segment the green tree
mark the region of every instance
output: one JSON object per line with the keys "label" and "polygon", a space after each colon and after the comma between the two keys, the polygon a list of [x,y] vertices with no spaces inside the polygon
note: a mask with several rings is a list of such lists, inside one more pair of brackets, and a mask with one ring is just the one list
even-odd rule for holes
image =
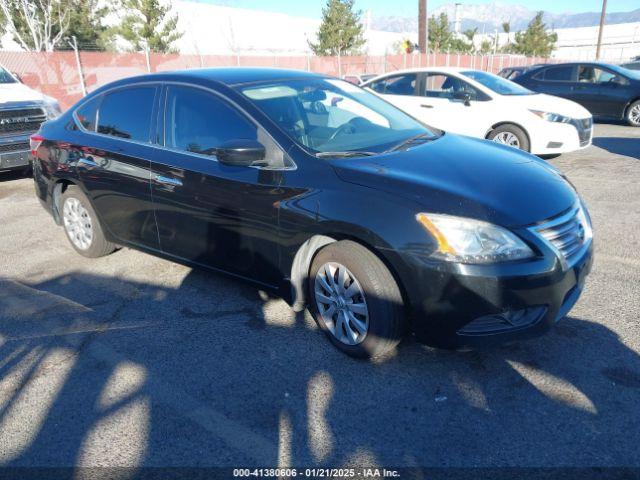
{"label": "green tree", "polygon": [[475,49],[475,45],[474,40],[478,30],[478,28],[476,27],[472,29],[471,28],[464,31],[463,30],[463,34],[466,38],[468,42],[468,49],[462,53],[473,53]]}
{"label": "green tree", "polygon": [[510,32],[510,22],[508,21],[506,21],[502,23],[502,28],[504,32],[505,33],[509,34]]}
{"label": "green tree", "polygon": [[467,38],[469,42],[473,42],[474,39],[476,34],[477,34],[478,28],[476,27],[472,29],[471,28],[463,31],[464,36]]}
{"label": "green tree", "polygon": [[520,54],[534,56],[549,57],[554,50],[558,35],[554,32],[548,32],[545,24],[543,21],[543,12],[539,11],[531,21],[524,32],[516,32],[515,37],[515,41],[512,47],[512,52]]}
{"label": "green tree", "polygon": [[334,55],[350,55],[359,53],[365,42],[362,23],[360,23],[361,11],[354,10],[354,0],[327,0],[327,4],[322,11],[322,21],[317,34],[317,43],[309,42],[309,46],[314,53],[319,56]]}
{"label": "green tree", "polygon": [[27,2],[19,0],[0,0],[0,23],[3,29],[11,34],[15,42],[28,51],[43,51],[64,50],[70,48],[67,38],[75,36],[80,47],[85,48],[104,50],[109,41],[107,29],[102,23],[109,10],[105,7],[98,7],[98,0],[44,0],[36,2]]}
{"label": "green tree", "polygon": [[493,49],[493,42],[487,39],[483,40],[482,40],[479,51],[480,54],[485,55],[492,53]]}
{"label": "green tree", "polygon": [[114,33],[121,35],[124,39],[130,43],[134,51],[147,50],[158,53],[172,53],[176,51],[173,43],[182,37],[183,33],[177,30],[178,15],[169,15],[171,8],[171,3],[163,4],[158,0],[122,0],[121,7],[125,13],[119,26],[114,29]]}
{"label": "green tree", "polygon": [[450,48],[453,35],[449,27],[449,20],[447,14],[443,12],[438,17],[432,16],[428,22],[428,42],[431,49],[435,51],[443,52],[449,50]]}

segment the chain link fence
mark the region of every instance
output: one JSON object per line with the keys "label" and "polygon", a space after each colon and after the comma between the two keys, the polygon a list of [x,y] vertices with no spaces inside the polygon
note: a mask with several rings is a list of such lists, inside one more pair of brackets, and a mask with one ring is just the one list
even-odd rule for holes
{"label": "chain link fence", "polygon": [[5,68],[19,76],[26,85],[57,99],[64,110],[78,101],[84,94],[112,81],[131,76],[154,72],[211,67],[234,66],[271,67],[306,70],[336,76],[360,74],[380,74],[402,69],[432,66],[449,66],[479,69],[496,73],[503,68],[510,66],[533,65],[537,63],[547,63],[550,59],[507,55],[473,55],[441,53],[367,56],[331,57],[301,56],[192,55],[136,53],[83,52],[66,51],[62,52],[0,52],[0,62]]}

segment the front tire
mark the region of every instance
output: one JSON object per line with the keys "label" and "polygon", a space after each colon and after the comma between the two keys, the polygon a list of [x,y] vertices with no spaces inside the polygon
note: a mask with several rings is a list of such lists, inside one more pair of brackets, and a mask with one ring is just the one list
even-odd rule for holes
{"label": "front tire", "polygon": [[327,245],[317,254],[312,263],[309,280],[309,294],[311,309],[317,323],[337,348],[350,356],[363,358],[381,356],[393,349],[401,340],[405,327],[405,319],[402,296],[399,288],[393,276],[381,260],[366,248],[352,241],[341,241]]}
{"label": "front tire", "polygon": [[640,100],[639,100],[632,103],[628,108],[626,114],[626,120],[629,125],[635,127],[640,127]]}
{"label": "front tire", "polygon": [[528,138],[525,132],[518,126],[511,124],[505,124],[497,127],[488,134],[487,139],[491,140],[497,143],[503,144],[529,152],[530,146]]}
{"label": "front tire", "polygon": [[61,211],[62,223],[68,239],[73,248],[80,254],[89,258],[97,258],[110,254],[116,249],[115,245],[107,241],[95,212],[89,200],[79,187],[71,185],[65,190],[61,197]]}

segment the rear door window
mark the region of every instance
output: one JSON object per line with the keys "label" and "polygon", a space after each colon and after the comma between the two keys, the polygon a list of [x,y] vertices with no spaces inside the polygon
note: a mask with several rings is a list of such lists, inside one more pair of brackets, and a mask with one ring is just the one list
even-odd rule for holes
{"label": "rear door window", "polygon": [[546,69],[539,73],[535,78],[540,79],[547,81],[566,81],[568,82],[573,81],[573,66],[558,66]]}
{"label": "rear door window", "polygon": [[107,135],[143,142],[149,142],[154,99],[156,90],[155,86],[140,86],[121,89],[105,94],[98,111],[97,132]]}
{"label": "rear door window", "polygon": [[98,106],[102,97],[99,96],[89,101],[76,110],[75,114],[77,121],[81,124],[83,128],[89,131],[96,132],[96,119]]}

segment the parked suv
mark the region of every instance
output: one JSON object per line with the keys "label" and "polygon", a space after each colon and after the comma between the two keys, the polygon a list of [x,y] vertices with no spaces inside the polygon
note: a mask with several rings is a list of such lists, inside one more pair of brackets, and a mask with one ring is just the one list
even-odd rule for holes
{"label": "parked suv", "polygon": [[29,169],[31,157],[29,149],[29,136],[38,130],[42,122],[57,117],[60,113],[60,108],[57,101],[29,88],[21,82],[4,68],[0,66],[0,171],[25,169]]}
{"label": "parked suv", "polygon": [[408,328],[430,344],[449,347],[484,344],[542,333],[566,315],[580,295],[592,261],[592,233],[588,213],[576,190],[557,170],[530,154],[494,143],[432,130],[373,94],[343,80],[297,71],[239,68],[161,73],[122,80],[98,89],[55,121],[46,122],[32,140],[36,192],[44,207],[63,228],[74,250],[87,257],[107,255],[121,245],[248,280],[261,289],[276,291],[300,311],[308,305],[319,326],[339,349],[354,356],[376,356],[395,346]]}
{"label": "parked suv", "polygon": [[529,70],[516,78],[513,81],[537,92],[545,93],[562,97],[572,100],[580,104],[590,111],[594,117],[605,119],[624,120],[631,126],[640,127],[640,71],[635,71],[615,65],[600,63],[590,63],[584,62],[547,65]]}

